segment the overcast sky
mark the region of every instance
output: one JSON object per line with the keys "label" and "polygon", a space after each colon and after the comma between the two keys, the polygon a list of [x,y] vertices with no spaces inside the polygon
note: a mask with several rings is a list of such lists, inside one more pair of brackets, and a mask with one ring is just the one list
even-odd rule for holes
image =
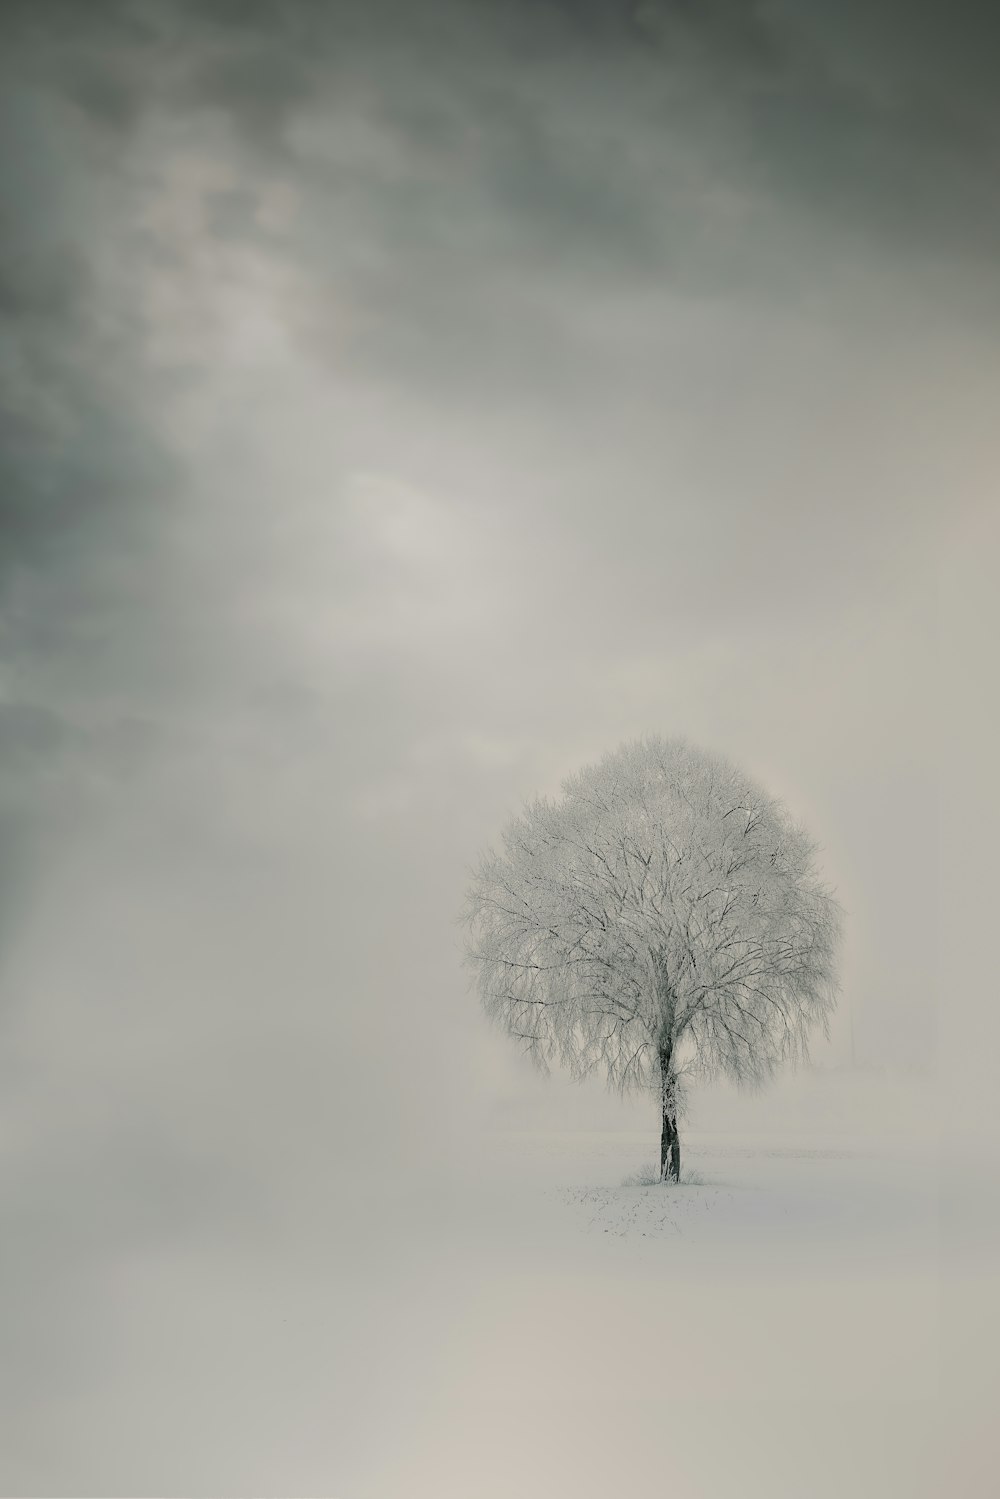
{"label": "overcast sky", "polygon": [[858,1063],[904,1071],[934,1068],[940,980],[942,759],[962,737],[948,687],[968,664],[946,658],[956,610],[972,639],[986,627],[964,584],[994,546],[1000,319],[996,20],[978,3],[511,3],[42,3],[7,5],[0,98],[0,391],[0,1099],[4,1123],[3,1208],[33,1290],[13,1311],[5,1374],[29,1411],[58,1323],[69,1346],[95,1357],[86,1301],[110,1245],[256,1233],[317,1174],[439,1151],[523,1079],[468,997],[453,926],[467,866],[521,800],[634,734],[682,734],[741,763],[806,818],[848,913],[844,1003],[821,1061]]}

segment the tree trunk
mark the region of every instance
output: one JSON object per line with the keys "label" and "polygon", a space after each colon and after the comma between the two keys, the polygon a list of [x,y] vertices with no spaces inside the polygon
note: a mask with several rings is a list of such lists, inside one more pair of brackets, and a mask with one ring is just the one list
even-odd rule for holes
{"label": "tree trunk", "polygon": [[676,1084],[671,1068],[671,1046],[661,1047],[659,1056],[661,1071],[662,1093],[662,1114],[660,1172],[661,1180],[679,1181],[680,1169],[680,1144],[676,1103]]}
{"label": "tree trunk", "polygon": [[662,1118],[660,1171],[661,1179],[679,1181],[680,1167],[680,1142],[676,1115],[664,1102]]}

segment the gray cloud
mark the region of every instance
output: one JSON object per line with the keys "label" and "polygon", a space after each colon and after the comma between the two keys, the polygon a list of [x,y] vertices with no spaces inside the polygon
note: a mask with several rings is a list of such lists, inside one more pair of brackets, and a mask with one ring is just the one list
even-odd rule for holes
{"label": "gray cloud", "polygon": [[990,262],[989,193],[981,191],[996,114],[968,34],[907,12],[907,47],[896,47],[903,14],[723,6],[451,7],[122,6],[26,8],[12,22],[3,162],[17,214],[6,237],[1,299],[6,321],[3,615],[11,797],[44,812],[39,767],[89,806],[109,764],[148,765],[153,754],[250,755],[268,733],[297,756],[302,719],[260,706],[300,694],[327,752],[353,775],[361,763],[405,779],[408,749],[440,728],[508,741],[505,723],[523,713],[538,736],[596,683],[612,698],[660,657],[724,648],[728,630],[751,627],[767,650],[791,617],[826,627],[855,601],[914,588],[933,550],[942,488],[983,439],[991,356],[959,314]]}
{"label": "gray cloud", "polygon": [[[405,784],[411,745],[448,732],[506,743],[568,727],[592,689],[617,702],[662,658],[710,659],[734,628],[752,629],[768,652],[791,617],[828,628],[853,601],[915,588],[933,548],[942,484],[982,438],[981,405],[941,383],[939,351],[990,386],[989,359],[946,301],[930,312],[925,295],[987,262],[990,240],[979,182],[993,115],[969,46],[970,88],[936,86],[934,26],[911,23],[914,46],[887,52],[891,17],[728,6],[455,7],[179,6],[26,9],[12,27],[17,84],[6,93],[5,170],[19,209],[5,251],[3,302],[8,329],[2,600],[10,725],[34,724],[31,755],[9,758],[10,797],[56,825],[66,798],[97,816],[120,763],[140,768],[161,752],[191,766],[241,754],[252,785],[267,738],[300,761],[311,735],[346,777]],[[272,705],[309,702],[308,720]]]}

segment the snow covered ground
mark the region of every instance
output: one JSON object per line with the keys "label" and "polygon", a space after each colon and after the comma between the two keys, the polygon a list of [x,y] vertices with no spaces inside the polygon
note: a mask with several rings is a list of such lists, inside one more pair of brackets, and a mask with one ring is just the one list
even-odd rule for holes
{"label": "snow covered ground", "polygon": [[496,1135],[482,1151],[483,1178],[465,1199],[469,1214],[451,1241],[452,1260],[421,1279],[408,1346],[393,1350],[410,1371],[393,1402],[399,1450],[387,1462],[356,1470],[347,1493],[603,1495],[661,1484],[666,1493],[721,1496],[939,1494],[934,1413],[942,1395],[939,1209],[936,1174],[911,1153],[881,1151],[836,1137],[691,1137],[686,1153],[693,1182],[672,1188],[642,1181],[647,1136],[581,1133]]}
{"label": "snow covered ground", "polygon": [[[8,1492],[19,1492],[17,1473],[46,1473],[50,1492],[146,1493],[144,1474],[158,1473],[157,1491],[184,1494],[319,1494],[350,1499],[494,1499],[658,1493],[677,1499],[930,1499],[991,1494],[992,1475],[980,1471],[995,1385],[980,1363],[1000,1284],[981,1231],[960,1254],[936,1148],[914,1133],[919,1098],[908,1116],[887,1080],[842,1080],[808,1076],[756,1101],[722,1095],[694,1101],[680,1186],[645,1182],[655,1142],[643,1113],[608,1107],[628,1128],[552,1129],[571,1094],[552,1085],[545,1110],[520,1109],[522,1129],[490,1122],[437,1162],[290,1184],[283,1210],[236,1233],[122,1250],[115,1265],[66,1297],[66,1310],[92,1351],[87,1367],[62,1367],[64,1399],[46,1407],[59,1446],[43,1450],[43,1431],[18,1430],[5,1451]],[[865,1097],[887,1099],[897,1130],[862,1106]],[[34,1370],[21,1366],[28,1395]]]}
{"label": "snow covered ground", "polygon": [[753,1128],[691,1129],[685,1141],[685,1182],[674,1188],[651,1182],[653,1140],[647,1130],[495,1129],[476,1142],[475,1169],[456,1190],[402,1212],[398,1192],[381,1205],[395,1225],[391,1272],[383,1286],[378,1351],[359,1334],[357,1359],[368,1357],[384,1420],[380,1438],[369,1431],[346,1468],[341,1493],[364,1495],[596,1495],[650,1491],[725,1499],[785,1496],[936,1496],[947,1490],[944,1474],[950,1435],[943,1299],[953,1267],[943,1262],[937,1148],[911,1131],[920,1108],[896,1109],[897,1130],[874,1117],[866,1098],[893,1109],[892,1081],[812,1077],[791,1082],[769,1099],[710,1098],[693,1111],[704,1119],[741,1119]]}

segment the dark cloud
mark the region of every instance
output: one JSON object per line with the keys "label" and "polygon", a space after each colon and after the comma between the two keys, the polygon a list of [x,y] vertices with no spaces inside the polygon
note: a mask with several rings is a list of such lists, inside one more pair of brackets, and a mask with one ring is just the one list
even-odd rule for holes
{"label": "dark cloud", "polygon": [[[996,110],[981,62],[991,23],[898,8],[709,4],[123,4],[12,7],[0,160],[6,207],[0,289],[4,326],[0,605],[11,712],[32,714],[52,762],[75,776],[124,721],[156,721],[257,695],[285,677],[288,649],[246,601],[247,589],[319,599],[275,518],[281,502],[254,473],[207,461],[198,443],[240,448],[240,403],[275,426],[293,398],[225,348],[259,294],[306,361],[297,379],[329,381],[328,485],[338,494],[354,469],[373,465],[388,424],[397,464],[496,517],[502,554],[540,602],[511,628],[614,653],[631,632],[670,639],[716,577],[726,579],[717,618],[767,618],[774,597],[756,582],[774,535],[785,559],[780,594],[789,610],[879,576],[902,498],[881,502],[868,547],[858,548],[842,522],[871,508],[864,471],[836,505],[823,474],[811,474],[812,503],[784,527],[796,470],[816,442],[833,464],[837,429],[873,431],[851,386],[871,359],[815,350],[781,331],[787,316],[909,330],[914,314],[991,299],[996,197],[989,190]],[[356,621],[399,600],[424,610],[428,587],[377,576],[333,529],[325,579],[344,604],[344,637],[366,663],[397,639]],[[639,585],[616,611],[618,634],[578,615],[571,571],[590,577],[603,561],[632,569]],[[228,359],[246,371],[226,431],[213,378]],[[537,513],[532,556],[517,557],[525,517]],[[275,280],[260,294],[242,284],[263,266]],[[482,454],[502,454],[496,483],[482,475]],[[880,422],[898,439],[907,415]],[[657,598],[652,628],[638,600]],[[316,441],[318,416],[294,440]],[[203,438],[176,440],[196,419]],[[455,647],[434,637],[442,662]]]}

